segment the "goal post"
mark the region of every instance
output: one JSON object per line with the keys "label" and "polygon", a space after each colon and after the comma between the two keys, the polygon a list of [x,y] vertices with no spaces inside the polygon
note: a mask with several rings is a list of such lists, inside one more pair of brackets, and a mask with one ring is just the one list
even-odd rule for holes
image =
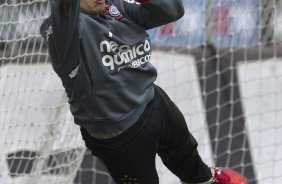
{"label": "goal post", "polygon": [[[167,92],[184,114],[188,127],[199,143],[199,152],[206,164],[232,168],[246,176],[251,184],[282,184],[282,159],[281,155],[282,147],[282,86],[282,0],[276,0],[182,0],[186,11],[184,17],[176,22],[148,31],[152,39],[153,51],[151,61],[158,71],[157,83]],[[36,184],[40,183],[53,184],[86,184],[90,183],[107,184],[115,184],[97,158],[92,156],[90,151],[86,149],[80,135],[78,126],[74,124],[65,93],[60,80],[51,67],[46,46],[39,33],[40,24],[50,13],[49,0],[0,0],[0,153],[0,183],[11,184]],[[156,163],[161,184],[175,184],[180,182],[161,162],[157,156]]]}

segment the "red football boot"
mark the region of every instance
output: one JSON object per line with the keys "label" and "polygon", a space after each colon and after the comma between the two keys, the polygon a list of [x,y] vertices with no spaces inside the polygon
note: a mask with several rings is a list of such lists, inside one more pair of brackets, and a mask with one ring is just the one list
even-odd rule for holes
{"label": "red football boot", "polygon": [[215,184],[248,184],[248,182],[247,178],[243,176],[237,172],[233,170],[227,168],[223,168],[215,167],[216,168],[212,168],[213,172],[213,176],[212,183]]}

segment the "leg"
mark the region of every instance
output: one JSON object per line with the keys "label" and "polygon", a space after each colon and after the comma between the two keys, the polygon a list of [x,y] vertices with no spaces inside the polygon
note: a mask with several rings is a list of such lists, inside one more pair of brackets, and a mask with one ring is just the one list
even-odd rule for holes
{"label": "leg", "polygon": [[159,147],[158,152],[164,163],[171,171],[181,179],[183,184],[248,184],[248,179],[233,170],[226,168],[209,168],[201,159],[197,151],[197,142],[191,134],[188,129],[184,118],[182,114],[172,101],[169,98],[161,88],[157,88],[160,98],[159,110],[163,120],[164,127],[162,133],[162,137],[159,142]]}
{"label": "leg", "polygon": [[152,103],[149,103],[145,111],[137,122],[128,130],[121,134],[115,137],[108,139],[102,140],[96,139],[92,137],[82,128],[81,129],[82,136],[84,140],[87,147],[91,150],[93,155],[97,156],[102,162],[105,166],[109,173],[117,184],[158,184],[159,180],[156,169],[155,164],[155,160],[157,149],[157,144],[150,139],[146,133],[144,127],[148,126],[147,122],[150,116]]}
{"label": "leg", "polygon": [[165,93],[164,91],[157,87],[158,92],[160,96],[160,101],[159,110],[164,120],[164,128],[162,133],[162,137],[159,143],[158,153],[162,159],[164,164],[176,175],[184,182],[189,183],[202,183],[208,181],[212,177],[210,169],[202,160],[199,155],[197,149],[197,142],[191,134],[188,129],[184,118],[181,112]]}
{"label": "leg", "polygon": [[[92,150],[92,154],[98,157],[104,165],[111,176],[117,184],[158,184],[159,180],[155,166],[156,146],[149,141],[141,132],[131,140],[125,144],[118,147],[112,147],[111,145],[105,149],[105,145],[109,145],[109,143],[103,143],[103,146],[99,145],[94,145],[87,140],[86,144],[89,149]],[[85,132],[84,133],[84,139],[86,139]]]}

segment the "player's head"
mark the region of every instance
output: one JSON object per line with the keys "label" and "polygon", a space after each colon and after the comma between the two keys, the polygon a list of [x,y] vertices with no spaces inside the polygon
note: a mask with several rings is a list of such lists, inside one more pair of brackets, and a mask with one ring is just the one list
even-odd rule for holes
{"label": "player's head", "polygon": [[84,13],[92,15],[96,15],[103,12],[105,10],[105,6],[106,0],[80,0],[80,10]]}

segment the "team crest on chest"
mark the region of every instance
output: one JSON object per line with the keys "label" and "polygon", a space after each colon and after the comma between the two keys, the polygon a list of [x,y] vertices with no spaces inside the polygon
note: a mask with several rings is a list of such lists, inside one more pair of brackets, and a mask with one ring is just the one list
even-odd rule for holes
{"label": "team crest on chest", "polygon": [[116,6],[112,4],[107,4],[106,7],[106,11],[102,14],[106,15],[109,14],[110,16],[115,18],[117,20],[121,20],[119,19],[123,18],[123,16]]}

